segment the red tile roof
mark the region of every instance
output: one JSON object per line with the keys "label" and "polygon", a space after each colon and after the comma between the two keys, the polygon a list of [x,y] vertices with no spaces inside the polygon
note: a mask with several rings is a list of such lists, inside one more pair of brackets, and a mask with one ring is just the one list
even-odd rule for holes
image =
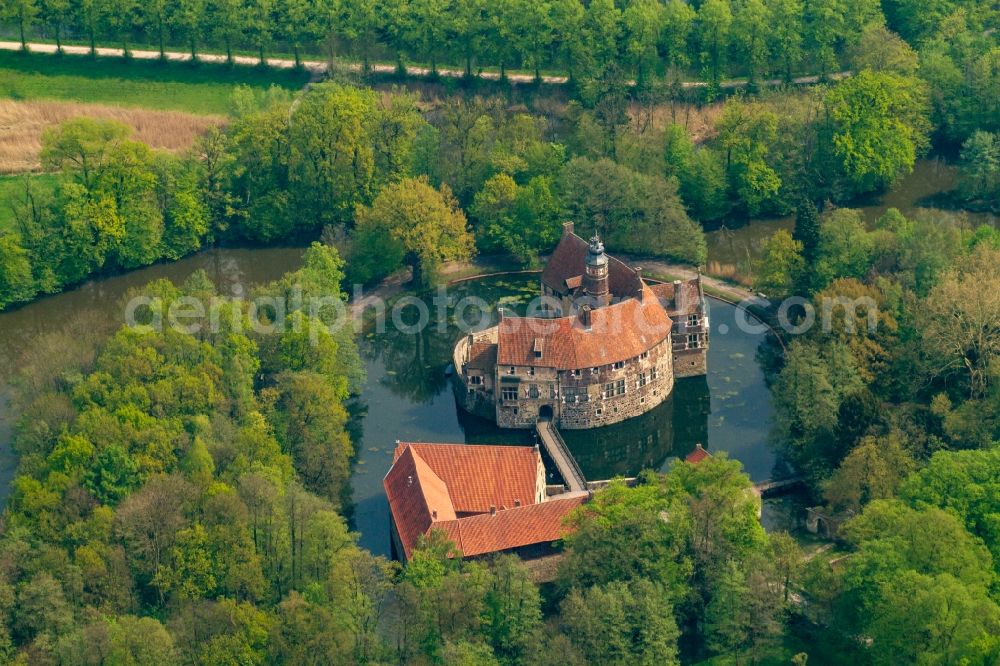
{"label": "red tile roof", "polygon": [[467,367],[472,368],[492,371],[496,365],[497,355],[497,344],[488,342],[474,342],[471,347]]}
{"label": "red tile roof", "polygon": [[407,558],[409,558],[419,536],[427,531],[435,520],[442,521],[455,520],[456,514],[446,484],[412,449],[404,449],[396,458],[383,483],[397,530]]}
{"label": "red tile roof", "polygon": [[710,453],[703,448],[699,443],[693,452],[686,456],[685,461],[692,464],[697,464],[708,458],[712,457]]}
{"label": "red tile roof", "polygon": [[[393,518],[406,558],[410,557],[420,535],[435,527],[479,517],[471,514],[482,514],[489,518],[490,509],[496,507],[499,515],[535,506],[540,456],[535,447],[410,443],[400,443],[395,450],[393,465],[384,479],[384,485]],[[549,535],[556,529],[545,521],[553,520],[553,509],[538,513],[524,513],[524,526],[513,528],[509,539],[518,540],[529,539],[524,545],[540,541],[530,541],[534,534]],[[469,539],[474,548],[484,540],[474,522],[469,524]],[[466,528],[453,526],[446,528],[449,532]],[[454,533],[464,539],[464,533]]]}
{"label": "red tile roof", "polygon": [[675,285],[669,282],[651,285],[653,292],[661,301],[671,316],[691,314],[697,312],[702,300],[701,290],[698,278],[680,283],[683,306],[679,309],[676,300]]}
{"label": "red tile roof", "polygon": [[[577,317],[565,317],[552,319],[505,317],[501,320],[498,330],[498,365],[503,366],[531,366],[564,369],[581,369],[604,365],[633,358],[660,343],[670,334],[672,323],[660,302],[648,288],[643,288],[642,299],[632,298],[591,311],[591,328],[585,327]],[[537,359],[534,352],[537,339],[542,339],[543,354]]]}
{"label": "red tile roof", "polygon": [[535,544],[551,542],[567,536],[568,529],[564,522],[569,513],[582,504],[587,498],[586,492],[567,499],[552,499],[541,503],[497,512],[494,516],[488,513],[437,523],[433,527],[443,529],[466,558],[488,553],[504,551]]}
{"label": "red tile roof", "polygon": [[[566,231],[550,257],[542,273],[541,279],[544,284],[561,295],[580,286],[580,277],[585,273],[585,262],[589,245],[587,241],[571,232]],[[609,272],[608,277],[610,294],[615,297],[625,298],[637,295],[642,290],[642,282],[637,272],[621,261],[609,256]]]}
{"label": "red tile roof", "polygon": [[534,503],[540,454],[534,447],[519,446],[411,443],[400,443],[393,457],[397,459],[408,449],[417,455],[443,482],[457,514],[488,512],[491,507],[514,507],[517,500],[523,505]]}

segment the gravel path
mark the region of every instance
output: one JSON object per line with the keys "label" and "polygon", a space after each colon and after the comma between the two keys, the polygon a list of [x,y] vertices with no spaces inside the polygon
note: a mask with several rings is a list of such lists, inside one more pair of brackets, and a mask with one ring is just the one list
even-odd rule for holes
{"label": "gravel path", "polygon": [[[295,68],[295,60],[286,58],[266,58],[269,67],[288,69]],[[159,51],[135,49],[130,51],[132,58],[147,60],[159,60]],[[52,44],[28,42],[30,52],[54,54],[57,46]],[[302,60],[302,66],[316,73],[326,72],[327,67],[326,61]],[[115,47],[97,47],[96,54],[103,57],[122,57],[123,49]],[[213,63],[226,63],[226,56],[221,54],[205,53],[197,55],[199,61]],[[90,55],[89,46],[63,45],[63,52],[72,55]],[[183,62],[192,60],[189,52],[165,51],[166,60]],[[532,74],[507,73],[507,80],[516,83],[531,83],[535,80]],[[460,69],[438,68],[437,72],[440,77],[459,78],[464,77],[464,71]],[[260,62],[256,56],[234,55],[233,62],[243,65],[256,65]],[[397,69],[395,65],[372,63],[369,68],[376,73],[393,73]],[[564,84],[568,80],[566,76],[556,75],[542,75],[541,82],[548,84]],[[407,74],[411,76],[427,76],[432,72],[426,67],[406,66]],[[814,84],[820,80],[817,75],[795,77],[792,82],[799,85]],[[722,88],[737,88],[747,85],[746,79],[732,79],[719,83]],[[0,41],[0,50],[21,51],[21,43],[14,41]],[[497,81],[500,77],[498,72],[485,71],[478,74],[480,78]],[[768,87],[783,85],[782,79],[761,80],[758,85]],[[686,88],[700,88],[709,85],[702,81],[686,81],[681,84]],[[362,65],[358,62],[345,62],[340,65],[352,71],[361,72]],[[851,71],[832,73],[829,78],[834,81],[851,75]]]}

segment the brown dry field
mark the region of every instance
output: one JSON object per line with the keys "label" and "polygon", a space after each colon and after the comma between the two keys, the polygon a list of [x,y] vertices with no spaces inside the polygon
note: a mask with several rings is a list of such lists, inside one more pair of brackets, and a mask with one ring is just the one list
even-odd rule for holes
{"label": "brown dry field", "polygon": [[119,121],[135,129],[132,137],[153,147],[173,151],[182,150],[192,145],[196,138],[211,126],[222,124],[226,119],[222,116],[197,115],[174,111],[161,111],[72,102],[0,100],[0,175],[38,170],[40,166],[41,137],[45,128],[75,117],[81,116]]}

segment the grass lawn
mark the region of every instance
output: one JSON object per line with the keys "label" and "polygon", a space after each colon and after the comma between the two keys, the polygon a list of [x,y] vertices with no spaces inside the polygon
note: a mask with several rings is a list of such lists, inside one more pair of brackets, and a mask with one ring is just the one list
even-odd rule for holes
{"label": "grass lawn", "polygon": [[[25,175],[13,175],[11,176],[0,176],[0,234],[16,230],[16,222],[14,217],[12,205],[15,200],[20,200],[23,193]],[[44,189],[54,189],[56,182],[56,176],[49,174],[36,174],[29,177]]]}
{"label": "grass lawn", "polygon": [[236,85],[244,84],[259,88],[266,88],[275,85],[294,90],[301,88],[308,81],[309,73],[284,70],[263,70],[252,67],[151,61],[30,54],[2,51],[0,55],[0,98],[20,100],[50,99],[113,104],[160,109],[176,109],[195,113],[224,114],[228,112],[231,92]]}

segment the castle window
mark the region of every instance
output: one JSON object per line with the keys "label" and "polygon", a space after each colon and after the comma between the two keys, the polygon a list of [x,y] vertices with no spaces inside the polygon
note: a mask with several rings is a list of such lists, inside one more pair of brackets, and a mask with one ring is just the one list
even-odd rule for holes
{"label": "castle window", "polygon": [[701,319],[699,314],[689,314],[687,322],[688,327],[698,327],[701,323]]}
{"label": "castle window", "polygon": [[481,385],[483,382],[483,377],[478,375],[475,375],[470,377],[470,384],[475,385]]}
{"label": "castle window", "polygon": [[598,417],[602,416],[603,412],[604,411],[600,408],[598,408],[595,413]]}
{"label": "castle window", "polygon": [[517,400],[518,396],[518,392],[516,388],[503,388],[502,391],[502,400],[507,401],[512,401]]}
{"label": "castle window", "polygon": [[612,397],[613,397],[615,389],[615,382],[611,382],[605,384],[603,388],[602,397],[606,399]]}
{"label": "castle window", "polygon": [[696,349],[701,347],[700,336],[697,334],[689,334],[687,337],[687,347],[690,349]]}
{"label": "castle window", "polygon": [[530,385],[528,393],[528,397],[532,399],[538,399],[540,396],[540,391],[538,385]]}
{"label": "castle window", "polygon": [[579,378],[581,375],[581,370],[575,368],[572,372],[573,377]]}
{"label": "castle window", "polygon": [[620,379],[615,384],[615,395],[624,395],[626,392],[626,383],[624,379]]}
{"label": "castle window", "polygon": [[515,367],[511,366],[510,368],[509,366],[508,373],[506,374],[513,375],[515,374]]}
{"label": "castle window", "polygon": [[637,382],[637,386],[640,388],[645,386],[648,381],[647,374],[644,372],[640,372],[638,376]]}
{"label": "castle window", "polygon": [[592,374],[596,375],[599,371],[599,368],[597,367],[593,367],[591,370]]}
{"label": "castle window", "polygon": [[650,370],[650,380],[656,380],[658,377],[658,368],[654,365]]}
{"label": "castle window", "polygon": [[535,369],[533,366],[528,368],[528,375],[530,376],[534,376],[535,374]]}
{"label": "castle window", "polygon": [[649,352],[647,351],[643,351],[645,352],[640,353],[639,358],[640,360],[644,360],[648,358],[649,354]]}
{"label": "castle window", "polygon": [[618,361],[613,364],[613,368],[614,370],[618,370],[623,369],[625,365],[625,361]]}

